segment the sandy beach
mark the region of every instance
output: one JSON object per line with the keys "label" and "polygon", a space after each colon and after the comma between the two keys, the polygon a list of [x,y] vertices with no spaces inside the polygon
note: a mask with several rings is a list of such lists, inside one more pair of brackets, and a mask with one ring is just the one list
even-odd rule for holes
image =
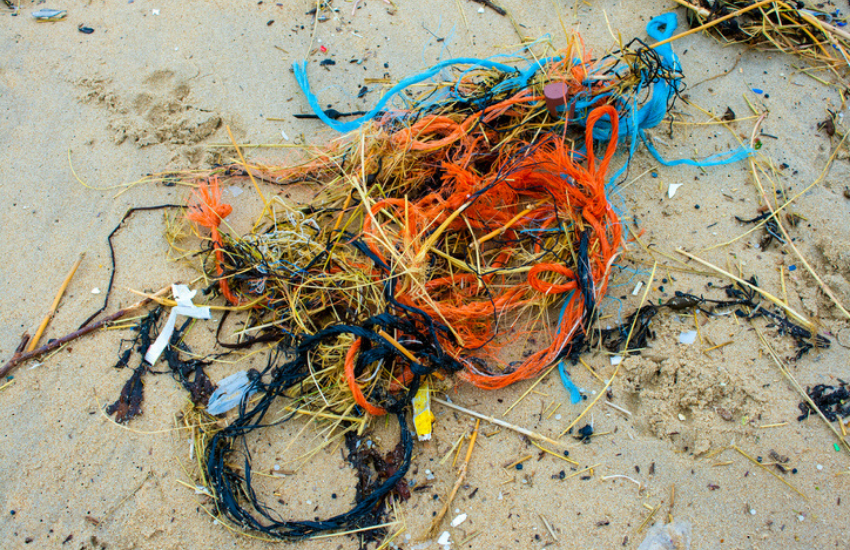
{"label": "sandy beach", "polygon": [[[582,358],[599,376],[579,365],[569,371],[589,399],[573,405],[554,371],[528,392],[532,380],[490,393],[449,377],[438,390],[455,404],[555,438],[597,397],[617,369],[609,390],[578,424],[594,427],[589,443],[564,436],[571,464],[534,446],[518,433],[483,421],[467,475],[440,531],[449,531],[453,549],[637,548],[654,522],[687,521],[695,549],[848,548],[850,453],[817,416],[798,422],[800,397],[761,341],[760,333],[802,388],[850,379],[850,321],[821,289],[791,247],[776,242],[762,250],[760,230],[721,247],[753,227],[735,220],[757,217],[762,201],[748,161],[707,168],[662,166],[640,146],[623,185],[609,198],[646,247],[632,240],[621,262],[635,273],[619,277],[603,305],[612,325],[639,306],[654,263],[657,269],[646,299],[655,304],[679,291],[721,300],[731,279],[676,252],[680,248],[724,270],[758,278],[758,284],[815,324],[832,342],[795,360],[794,342],[764,320],[665,311],[655,317],[649,348],[614,367],[610,356],[596,352]],[[319,121],[292,117],[311,111],[289,67],[307,58],[310,81],[322,104],[347,112],[372,107],[388,84],[452,57],[484,57],[518,51],[521,37],[549,37],[556,48],[565,44],[564,29],[579,32],[592,55],[601,55],[636,37],[646,40],[645,25],[654,16],[674,10],[684,31],[686,10],[667,0],[564,2],[502,0],[516,23],[468,0],[362,2],[352,16],[352,2],[335,1],[326,21],[314,25],[311,1],[233,3],[220,1],[21,3],[19,11],[0,6],[0,122],[2,299],[0,303],[0,364],[12,357],[24,331],[33,334],[79,254],[86,253],[42,341],[70,333],[103,304],[112,265],[107,239],[130,207],[187,203],[188,188],[144,181],[151,174],[204,169],[235,158],[227,128],[253,164],[274,165],[290,159],[287,144],[323,144],[339,136]],[[125,330],[100,330],[38,360],[26,362],[0,381],[0,545],[4,548],[110,549],[265,548],[277,544],[235,532],[212,515],[209,497],[196,491],[191,438],[179,428],[187,394],[170,375],[146,376],[143,414],[121,427],[102,412],[119,394],[129,373],[114,366]],[[845,108],[841,83],[828,71],[805,73],[806,60],[727,44],[700,33],[673,42],[685,76],[685,98],[651,134],[664,158],[700,158],[734,148],[750,138],[758,114],[764,113],[758,152],[773,163],[784,197],[798,196],[786,211],[799,216],[790,231],[795,246],[844,307],[850,307],[850,158],[841,125],[832,137],[817,125]],[[288,519],[326,517],[351,508],[356,474],[335,444],[304,461],[300,458],[314,447],[318,426],[298,417],[252,438],[257,471],[282,467],[290,475],[260,480],[263,489],[280,495],[278,512]],[[435,403],[433,440],[416,443],[409,479],[415,490],[387,516],[393,547],[409,550],[440,547],[427,531],[458,476],[450,451],[476,419]],[[140,300],[130,289],[149,292],[197,277],[198,258],[181,259],[169,246],[163,211],[141,211],[128,218],[113,239],[116,273],[107,314]],[[249,232],[262,204],[247,178],[223,186],[235,213],[227,220],[237,233]],[[200,354],[213,352],[218,313],[190,334],[190,344]],[[346,535],[292,543],[305,550],[359,548],[357,537]],[[265,361],[259,354],[237,364],[217,361],[206,370],[213,381]],[[395,447],[398,429],[376,420],[371,438],[384,453]],[[67,9],[64,19],[40,24],[30,13],[45,7]],[[261,181],[262,192],[294,200],[311,191],[283,189]],[[729,108],[737,115],[728,128],[716,122]],[[679,341],[689,331],[700,332],[691,345]],[[452,528],[449,521],[463,513],[466,520]],[[618,153],[613,163],[618,169],[628,158]]]}

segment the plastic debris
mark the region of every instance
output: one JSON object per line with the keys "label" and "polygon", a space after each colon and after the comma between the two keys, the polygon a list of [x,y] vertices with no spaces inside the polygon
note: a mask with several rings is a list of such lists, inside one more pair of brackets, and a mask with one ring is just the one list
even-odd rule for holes
{"label": "plastic debris", "polygon": [[697,331],[688,331],[680,333],[679,338],[679,343],[686,345],[690,345],[694,343],[697,337]]}
{"label": "plastic debris", "polygon": [[667,192],[668,198],[673,198],[676,193],[680,187],[684,184],[677,183],[673,183],[668,185],[668,189]]}
{"label": "plastic debris", "polygon": [[43,8],[45,9],[40,9],[32,13],[32,15],[37,21],[42,22],[49,22],[61,20],[67,16],[67,10],[55,9],[51,9]]}
{"label": "plastic debris", "polygon": [[566,369],[565,361],[562,360],[558,366],[560,377],[563,385],[570,395],[571,404],[575,404],[581,401],[581,392],[571,379]]}
{"label": "plastic debris", "polygon": [[465,522],[468,517],[468,515],[464,513],[460,514],[453,519],[451,523],[452,528],[453,527],[457,527],[463,523]]}
{"label": "plastic debris", "polygon": [[444,531],[440,536],[438,539],[437,543],[442,546],[447,547],[451,545],[450,537],[450,533],[448,531]]}
{"label": "plastic debris", "polygon": [[248,397],[257,392],[253,387],[246,371],[240,371],[223,379],[218,383],[218,387],[210,397],[207,408],[208,414],[215,416],[222,414],[238,406],[246,392]]}
{"label": "plastic debris", "polygon": [[415,428],[419,441],[426,441],[431,439],[432,427],[432,423],[435,418],[430,407],[430,390],[427,382],[422,384],[413,399],[413,418]]}
{"label": "plastic debris", "polygon": [[172,308],[170,314],[166,323],[156,340],[150,347],[145,355],[145,360],[149,365],[154,365],[168,344],[174,331],[177,315],[181,315],[197,319],[210,319],[210,311],[209,307],[202,307],[196,306],[191,302],[197,291],[191,290],[185,285],[175,285],[172,285],[172,291],[174,298],[178,305]]}
{"label": "plastic debris", "polygon": [[691,546],[691,523],[682,521],[675,521],[669,524],[658,523],[649,529],[645,538],[637,549],[639,550],[689,550]]}

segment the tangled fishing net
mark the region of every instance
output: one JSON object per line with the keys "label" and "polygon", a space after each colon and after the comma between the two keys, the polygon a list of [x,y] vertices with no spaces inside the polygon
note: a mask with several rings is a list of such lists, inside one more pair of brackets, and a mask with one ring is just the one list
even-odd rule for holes
{"label": "tangled fishing net", "polygon": [[[213,412],[223,412],[222,393],[239,408],[227,425],[204,431],[196,446],[203,459],[202,484],[208,487],[219,513],[239,527],[277,538],[309,537],[323,531],[361,528],[378,523],[385,496],[398,490],[410,464],[414,444],[406,420],[410,404],[428,378],[454,376],[477,387],[492,390],[538,376],[542,370],[587,350],[589,333],[625,239],[624,229],[607,194],[628,163],[612,174],[614,155],[625,143],[629,159],[647,129],[659,124],[681,88],[681,69],[669,46],[653,49],[638,40],[600,59],[590,57],[578,36],[551,57],[513,64],[474,59],[449,60],[396,86],[366,116],[340,123],[321,109],[306,80],[306,65],[296,66],[296,76],[317,116],[346,135],[283,166],[236,164],[218,167],[197,183],[186,217],[206,239],[202,252],[209,291],[221,296],[241,317],[243,340],[224,342],[219,324],[217,340],[224,349],[270,346],[265,368],[241,373],[221,384],[209,403]],[[395,416],[401,439],[389,474],[359,488],[354,508],[325,520],[295,521],[272,509],[252,487],[252,468],[246,435],[292,417],[278,414],[283,402],[289,411],[311,411],[348,418]],[[236,235],[223,221],[233,209],[222,201],[221,180],[255,178],[278,185],[315,185],[318,192],[306,205],[262,197],[265,208],[250,234]],[[442,80],[397,108],[387,108],[389,99],[412,84],[438,77]],[[653,19],[647,32],[658,41],[673,35],[675,15]],[[194,368],[173,351],[168,361],[185,385]],[[747,155],[745,150],[724,157],[684,162],[706,166]],[[180,351],[178,333],[171,340]]]}

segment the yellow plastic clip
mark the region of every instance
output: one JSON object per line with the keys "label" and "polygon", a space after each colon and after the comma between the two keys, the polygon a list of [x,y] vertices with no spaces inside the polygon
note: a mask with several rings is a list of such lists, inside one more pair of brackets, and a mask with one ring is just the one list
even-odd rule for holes
{"label": "yellow plastic clip", "polygon": [[431,440],[432,427],[432,423],[435,418],[430,407],[430,392],[428,383],[426,380],[420,387],[413,399],[414,422],[415,428],[419,441]]}

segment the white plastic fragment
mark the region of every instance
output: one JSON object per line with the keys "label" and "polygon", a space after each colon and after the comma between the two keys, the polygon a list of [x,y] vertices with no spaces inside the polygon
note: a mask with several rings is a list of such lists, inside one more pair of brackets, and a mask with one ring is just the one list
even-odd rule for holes
{"label": "white plastic fragment", "polygon": [[479,15],[480,14],[483,14],[485,11],[486,10],[482,7],[481,6],[478,10]]}
{"label": "white plastic fragment", "polygon": [[451,525],[453,527],[457,527],[463,523],[468,518],[467,514],[464,513],[457,516],[452,520]]}
{"label": "white plastic fragment", "polygon": [[697,335],[697,331],[688,331],[680,333],[679,338],[679,343],[686,345],[690,345],[694,343],[696,339]]}
{"label": "white plastic fragment", "polygon": [[643,282],[639,280],[632,292],[633,297],[634,296],[637,296],[643,285]]}
{"label": "white plastic fragment", "polygon": [[675,521],[670,524],[657,523],[649,529],[645,538],[637,549],[639,550],[690,550],[691,542],[691,523],[683,521]]}
{"label": "white plastic fragment", "polygon": [[[210,397],[207,408],[207,412],[211,415],[216,416],[232,409],[239,405],[243,396],[251,385],[247,372],[243,370],[233,374],[223,379],[218,383],[218,387]],[[257,391],[256,390],[252,388],[248,392],[248,397]]]}
{"label": "white plastic fragment", "polygon": [[284,140],[289,141],[290,138],[288,136],[284,130],[281,130],[281,134]]}
{"label": "white plastic fragment", "polygon": [[438,539],[437,543],[445,547],[449,546],[451,544],[450,539],[450,534],[448,531],[444,531],[440,536]]}
{"label": "white plastic fragment", "polygon": [[158,9],[152,9],[152,15],[156,16],[160,15],[160,10]]}
{"label": "white plastic fragment", "polygon": [[668,185],[668,191],[667,189],[668,198],[673,198],[676,193],[680,187],[684,184],[678,183],[672,183]]}
{"label": "white plastic fragment", "polygon": [[197,319],[210,319],[210,311],[209,307],[203,306],[204,307],[196,306],[191,302],[197,291],[191,290],[185,285],[172,284],[172,293],[177,304],[171,311],[165,325],[155,341],[149,348],[145,355],[145,361],[150,365],[154,365],[162,353],[169,343],[174,330],[177,315],[181,315]]}
{"label": "white plastic fragment", "polygon": [[99,288],[96,287],[91,290],[92,295],[93,294],[100,294],[101,292]]}
{"label": "white plastic fragment", "polygon": [[233,197],[237,197],[243,193],[244,192],[240,187],[236,186],[230,186],[228,189]]}
{"label": "white plastic fragment", "polygon": [[623,358],[622,356],[617,355],[610,357],[610,362],[612,366],[614,366],[618,365],[622,362]]}
{"label": "white plastic fragment", "polygon": [[53,9],[49,9],[45,8],[32,12],[32,16],[37,20],[41,22],[44,21],[56,21],[64,18],[67,14],[67,10]]}

